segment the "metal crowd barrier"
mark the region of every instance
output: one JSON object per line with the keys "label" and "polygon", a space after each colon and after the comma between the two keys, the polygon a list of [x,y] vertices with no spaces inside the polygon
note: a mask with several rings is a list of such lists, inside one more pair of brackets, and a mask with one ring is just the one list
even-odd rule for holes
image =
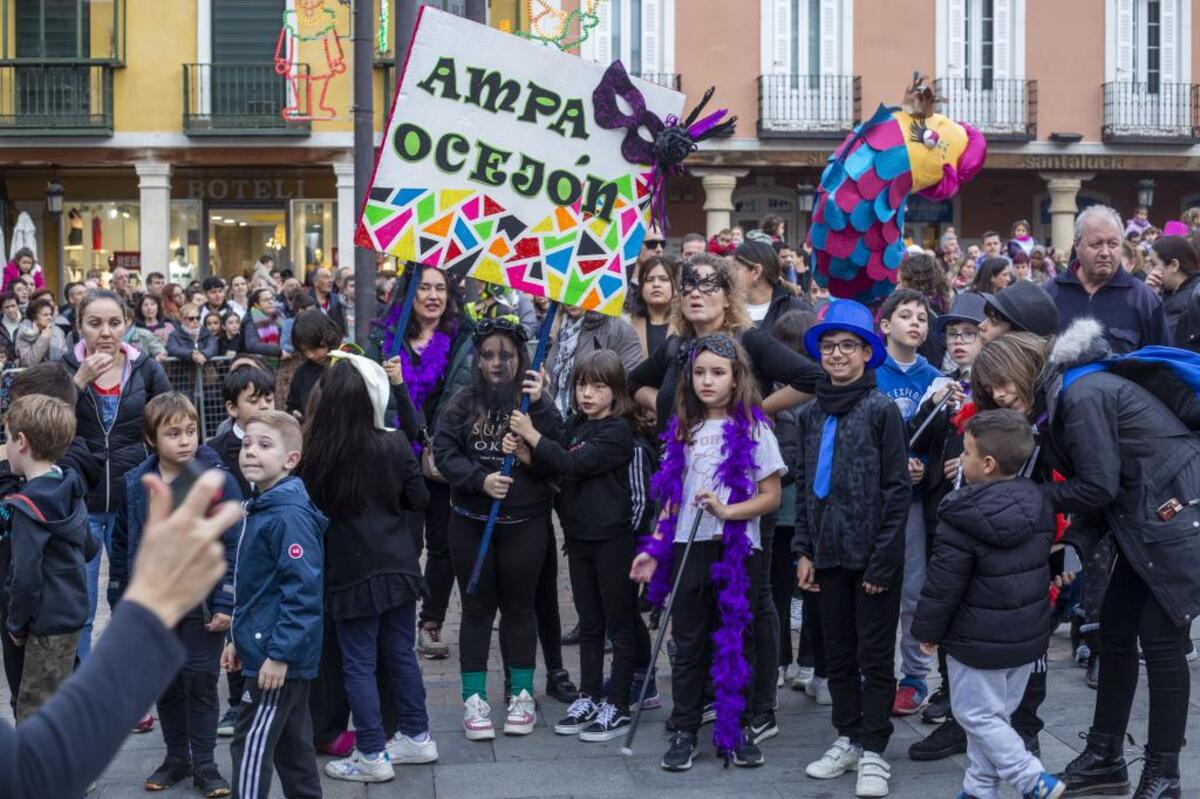
{"label": "metal crowd barrier", "polygon": [[[227,417],[223,396],[223,383],[234,356],[218,356],[201,365],[169,357],[160,363],[173,390],[187,395],[196,407],[200,421],[200,437],[205,443],[216,434],[218,427]],[[10,368],[0,373],[0,420],[7,411],[10,400],[10,385],[13,377],[24,368]],[[6,429],[0,424],[0,446],[6,442]]]}

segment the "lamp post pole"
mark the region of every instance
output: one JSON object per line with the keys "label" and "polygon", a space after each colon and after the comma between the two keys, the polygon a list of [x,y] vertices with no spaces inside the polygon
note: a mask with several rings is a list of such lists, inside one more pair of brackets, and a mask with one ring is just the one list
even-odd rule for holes
{"label": "lamp post pole", "polygon": [[[354,77],[354,189],[356,225],[371,179],[374,162],[373,92],[373,68],[372,48],[374,25],[374,8],[371,2],[356,2],[353,7],[353,33],[352,37]],[[376,264],[373,250],[356,246],[354,241],[340,244],[354,253],[355,297],[355,320],[354,341],[361,346],[367,342],[371,322],[376,312],[375,291]]]}
{"label": "lamp post pole", "polygon": [[48,183],[46,189],[46,206],[52,220],[55,233],[57,257],[57,264],[58,292],[61,293],[64,289],[66,284],[65,241],[61,224],[64,189],[56,178],[52,178]]}

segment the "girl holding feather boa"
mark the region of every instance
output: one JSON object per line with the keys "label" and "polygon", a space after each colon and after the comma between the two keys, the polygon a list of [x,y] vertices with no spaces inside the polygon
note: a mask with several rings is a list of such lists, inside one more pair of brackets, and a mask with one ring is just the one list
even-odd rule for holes
{"label": "girl holding feather boa", "polygon": [[[674,703],[671,720],[676,731],[662,760],[663,769],[680,772],[691,767],[702,717],[704,687],[709,670],[716,690],[716,720],[713,739],[717,752],[741,767],[760,766],[764,761],[749,729],[750,712],[746,702],[752,671],[752,623],[762,575],[759,517],[779,509],[782,474],[786,471],[776,438],[761,411],[759,393],[744,350],[730,336],[719,334],[695,338],[675,399],[675,410],[663,438],[667,454],[652,483],[652,493],[664,506],[655,532],[645,538],[631,568],[631,580],[648,584],[649,601],[661,605],[670,589],[673,568],[684,570],[672,610],[672,623],[677,650],[672,676]],[[703,514],[687,562],[672,564],[675,555],[682,552],[697,514]]]}

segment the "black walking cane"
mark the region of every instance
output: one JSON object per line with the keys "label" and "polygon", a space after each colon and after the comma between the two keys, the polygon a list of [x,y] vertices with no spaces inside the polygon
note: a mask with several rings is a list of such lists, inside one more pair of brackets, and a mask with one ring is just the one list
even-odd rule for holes
{"label": "black walking cane", "polygon": [[[666,635],[667,625],[665,621],[660,623],[652,653],[646,679],[643,680],[636,710],[621,753],[626,756],[633,756],[632,744],[639,725],[650,680],[650,676],[654,671]],[[698,530],[699,525],[704,512],[701,508],[697,508],[697,512],[689,533],[676,576],[662,616],[664,620],[669,619],[686,563]]]}

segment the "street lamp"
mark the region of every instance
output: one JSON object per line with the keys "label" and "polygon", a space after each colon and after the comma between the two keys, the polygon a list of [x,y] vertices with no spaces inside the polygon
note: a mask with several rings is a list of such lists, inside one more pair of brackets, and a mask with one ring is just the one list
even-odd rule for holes
{"label": "street lamp", "polygon": [[1155,179],[1146,178],[1138,181],[1137,188],[1137,198],[1139,206],[1143,206],[1148,209],[1152,207],[1154,197]]}
{"label": "street lamp", "polygon": [[66,284],[65,243],[61,223],[63,204],[64,188],[56,178],[51,178],[46,187],[46,208],[52,219],[56,233],[57,249],[57,259],[58,291],[62,291]]}

